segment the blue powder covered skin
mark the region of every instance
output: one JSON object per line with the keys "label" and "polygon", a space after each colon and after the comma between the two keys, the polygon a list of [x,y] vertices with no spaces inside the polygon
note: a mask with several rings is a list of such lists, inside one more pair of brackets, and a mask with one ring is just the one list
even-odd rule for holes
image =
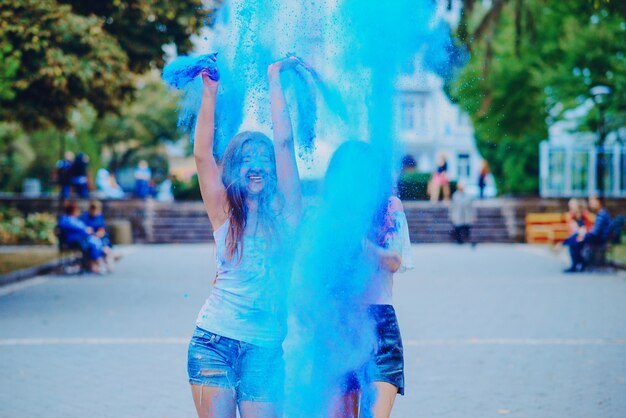
{"label": "blue powder covered skin", "polygon": [[294,69],[283,73],[281,78],[284,85],[290,95],[290,101],[293,109],[291,113],[294,121],[295,134],[298,156],[303,160],[310,164],[315,147],[317,112],[317,106],[316,83],[312,76],[310,71],[300,67],[295,67]]}

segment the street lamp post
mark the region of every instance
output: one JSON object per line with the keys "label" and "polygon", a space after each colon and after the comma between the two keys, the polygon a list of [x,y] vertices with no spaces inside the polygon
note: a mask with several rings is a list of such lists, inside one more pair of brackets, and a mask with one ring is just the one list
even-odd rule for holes
{"label": "street lamp post", "polygon": [[604,197],[605,175],[606,161],[604,147],[604,143],[606,139],[607,132],[606,131],[605,116],[604,112],[606,107],[607,99],[611,92],[610,87],[601,85],[599,85],[590,89],[591,96],[594,102],[598,107],[600,119],[599,121],[597,147],[598,152],[597,155],[596,178],[598,193],[599,197]]}

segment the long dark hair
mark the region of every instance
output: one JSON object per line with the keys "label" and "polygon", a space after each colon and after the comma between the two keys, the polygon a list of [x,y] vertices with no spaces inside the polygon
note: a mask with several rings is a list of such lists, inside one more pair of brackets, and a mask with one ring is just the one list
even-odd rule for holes
{"label": "long dark hair", "polygon": [[276,215],[273,204],[277,189],[276,160],[272,141],[264,134],[254,131],[243,131],[232,138],[225,151],[222,160],[222,180],[225,186],[230,216],[226,244],[226,251],[228,258],[232,260],[237,252],[240,261],[243,253],[243,235],[247,224],[248,212],[248,207],[246,203],[247,189],[239,182],[239,172],[242,162],[242,152],[245,145],[253,143],[261,144],[269,150],[271,169],[264,188],[259,196],[257,221],[261,226],[266,234],[272,233],[275,229],[275,221]]}
{"label": "long dark hair", "polygon": [[347,225],[351,225],[358,235],[363,233],[370,235],[372,230],[383,223],[389,196],[384,164],[380,157],[369,143],[356,140],[351,140],[343,143],[334,153],[327,170],[324,189],[325,189],[326,198],[339,218]]}

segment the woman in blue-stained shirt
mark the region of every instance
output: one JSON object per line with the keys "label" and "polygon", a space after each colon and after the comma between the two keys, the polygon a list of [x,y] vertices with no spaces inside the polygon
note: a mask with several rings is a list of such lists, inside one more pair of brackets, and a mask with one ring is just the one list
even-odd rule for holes
{"label": "woman in blue-stained shirt", "polygon": [[282,343],[286,333],[286,299],[288,248],[285,242],[300,216],[301,204],[300,182],[296,162],[291,122],[279,76],[283,70],[303,64],[297,57],[289,57],[268,67],[273,131],[273,141],[260,132],[242,132],[232,137],[219,166],[213,155],[213,149],[218,83],[217,69],[202,74],[203,94],[194,134],[194,153],[202,197],[214,231],[217,271],[212,290],[198,316],[188,355],[188,375],[197,412],[200,417],[222,417],[235,418],[237,406],[241,417],[282,417],[281,406],[284,372]]}

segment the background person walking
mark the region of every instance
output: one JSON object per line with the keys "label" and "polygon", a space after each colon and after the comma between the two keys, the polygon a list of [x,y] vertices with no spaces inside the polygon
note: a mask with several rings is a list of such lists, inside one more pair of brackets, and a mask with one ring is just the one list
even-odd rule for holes
{"label": "background person walking", "polygon": [[60,199],[66,199],[70,196],[72,184],[72,177],[71,170],[74,160],[74,154],[70,151],[66,151],[64,154],[64,158],[58,161],[57,162],[55,172],[55,179],[60,188]]}
{"label": "background person walking", "polygon": [[440,153],[437,158],[437,167],[431,178],[429,185],[430,200],[434,203],[439,201],[440,192],[443,191],[443,201],[448,202],[450,198],[450,180],[448,174],[448,169],[447,160],[445,154]]}
{"label": "background person walking", "polygon": [[73,188],[80,198],[85,199],[89,198],[89,184],[87,167],[89,163],[89,157],[82,152],[77,154],[71,166],[70,171],[71,178],[70,181]]}
{"label": "background person walking", "polygon": [[134,172],[135,184],[135,196],[138,198],[143,199],[147,198],[150,194],[150,182],[152,178],[152,172],[146,160],[140,160]]}
{"label": "background person walking", "polygon": [[476,212],[473,203],[473,199],[465,191],[465,186],[462,182],[458,182],[456,190],[452,197],[452,199],[448,213],[453,226],[453,232],[455,241],[459,244],[470,241],[471,228],[476,220]]}

